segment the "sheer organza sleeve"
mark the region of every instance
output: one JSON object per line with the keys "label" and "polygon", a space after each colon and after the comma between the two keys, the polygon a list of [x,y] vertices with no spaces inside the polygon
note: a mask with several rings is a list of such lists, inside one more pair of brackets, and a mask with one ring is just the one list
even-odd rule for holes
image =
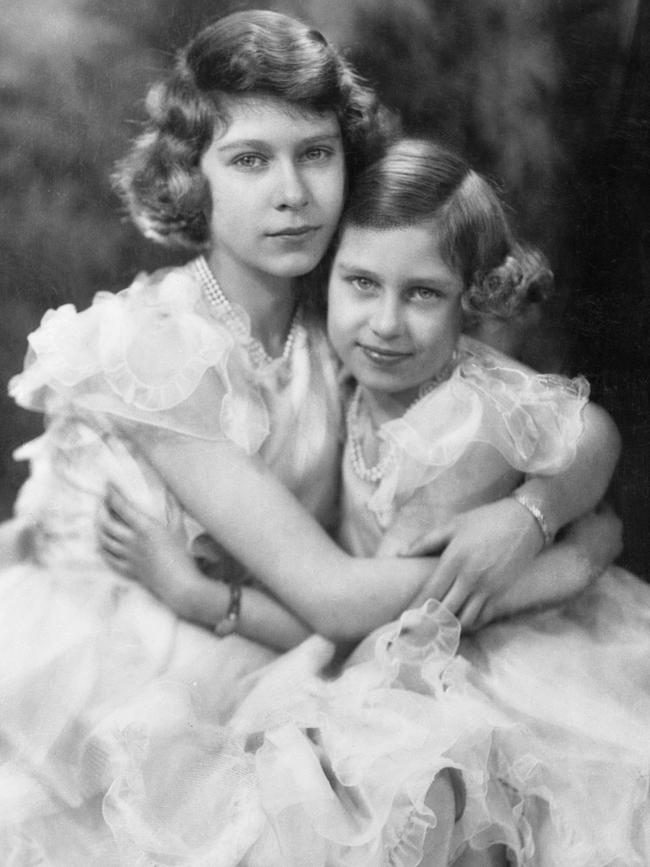
{"label": "sheer organza sleeve", "polygon": [[175,268],[139,276],[129,288],[118,294],[98,293],[89,308],[79,313],[69,304],[46,313],[38,329],[30,335],[24,370],[10,381],[9,392],[20,406],[53,414],[76,409],[111,417],[116,421],[143,424],[164,430],[206,439],[230,439],[250,453],[257,450],[269,432],[268,411],[244,361],[243,352],[224,325],[209,315],[202,302],[200,286],[184,268]]}
{"label": "sheer organza sleeve", "polygon": [[464,337],[461,346],[461,361],[451,378],[420,401],[402,417],[383,425],[380,435],[394,451],[395,459],[373,498],[373,508],[380,510],[389,509],[396,495],[408,495],[418,488],[429,483],[458,462],[474,443],[486,443],[501,453],[510,466],[527,474],[553,475],[567,468],[573,462],[583,428],[583,410],[588,401],[589,385],[583,377],[571,379],[559,375],[537,374],[478,342]]}

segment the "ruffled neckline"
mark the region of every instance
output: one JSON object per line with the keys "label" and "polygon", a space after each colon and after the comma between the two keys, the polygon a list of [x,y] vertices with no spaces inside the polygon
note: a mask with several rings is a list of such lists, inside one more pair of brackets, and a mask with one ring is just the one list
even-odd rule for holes
{"label": "ruffled neckline", "polygon": [[391,520],[397,499],[408,498],[415,490],[428,484],[459,461],[473,443],[485,443],[499,451],[512,467],[526,473],[554,474],[568,467],[574,458],[578,441],[583,429],[582,410],[588,399],[589,387],[583,376],[572,379],[559,375],[536,373],[477,340],[463,336],[458,345],[459,361],[451,376],[417,401],[399,417],[385,422],[373,430],[379,444],[379,459],[385,469],[380,478],[367,483],[371,489],[367,505],[384,525]]}

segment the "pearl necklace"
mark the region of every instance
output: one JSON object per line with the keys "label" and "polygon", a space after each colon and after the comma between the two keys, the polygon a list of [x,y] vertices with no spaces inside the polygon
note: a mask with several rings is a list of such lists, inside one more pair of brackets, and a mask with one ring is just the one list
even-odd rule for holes
{"label": "pearl necklace", "polygon": [[[363,456],[363,448],[359,420],[359,412],[362,394],[360,385],[357,385],[349,404],[346,418],[347,434],[347,441],[349,448],[350,463],[355,473],[361,480],[373,483],[380,482],[397,458],[397,451],[394,443],[390,442],[387,450],[382,458],[372,467],[368,467]],[[439,385],[450,377],[458,362],[458,350],[454,350],[450,361],[440,373],[419,387],[417,395],[407,408],[404,414],[408,412]]]}
{"label": "pearl necklace", "polygon": [[200,256],[194,263],[206,298],[240,343],[244,345],[253,364],[256,368],[278,361],[287,362],[291,356],[298,332],[300,316],[297,309],[292,319],[290,327],[283,349],[282,355],[278,358],[274,358],[267,353],[262,343],[252,336],[246,322],[234,308],[224,293],[209,267],[204,256]]}

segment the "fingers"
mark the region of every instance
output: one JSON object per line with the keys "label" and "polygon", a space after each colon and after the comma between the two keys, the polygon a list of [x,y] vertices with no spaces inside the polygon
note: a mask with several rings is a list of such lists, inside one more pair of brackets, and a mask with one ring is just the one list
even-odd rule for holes
{"label": "fingers", "polygon": [[121,574],[131,577],[129,551],[135,535],[133,530],[117,518],[105,504],[101,504],[98,512],[97,523],[97,542],[103,558],[111,567]]}
{"label": "fingers", "polygon": [[457,578],[453,583],[446,594],[440,600],[450,611],[458,616],[459,613],[467,601],[470,592],[470,588],[466,582],[461,578]]}
{"label": "fingers", "polygon": [[115,482],[109,482],[105,499],[105,502],[108,507],[109,511],[113,512],[121,521],[135,529],[145,526],[150,517],[140,510]]}
{"label": "fingers", "polygon": [[115,511],[105,503],[101,503],[97,513],[97,524],[98,532],[103,536],[111,538],[125,544],[132,540],[134,535],[134,530],[122,521]]}
{"label": "fingers", "polygon": [[126,545],[122,542],[107,534],[100,529],[98,532],[98,546],[104,558],[110,557],[114,560],[117,559],[125,563],[130,560],[129,553]]}
{"label": "fingers", "polygon": [[498,617],[504,616],[498,612],[498,605],[496,605],[494,599],[488,599],[485,602],[474,624],[473,631],[477,631],[491,623]]}
{"label": "fingers", "polygon": [[453,529],[449,524],[432,530],[412,543],[400,552],[400,556],[405,556],[416,557],[440,554],[452,538],[453,534]]}
{"label": "fingers", "polygon": [[111,553],[104,549],[102,551],[102,557],[109,567],[110,567],[116,572],[128,578],[133,579],[135,578],[133,571],[129,563],[117,556],[112,555]]}
{"label": "fingers", "polygon": [[442,556],[435,578],[439,593],[436,597],[453,613],[457,613],[465,602],[468,596],[476,584],[476,577],[466,572],[466,565],[461,559],[460,563],[454,556]]}
{"label": "fingers", "polygon": [[479,627],[482,613],[486,603],[486,599],[482,595],[477,595],[470,598],[462,607],[457,615],[463,631],[473,631]]}

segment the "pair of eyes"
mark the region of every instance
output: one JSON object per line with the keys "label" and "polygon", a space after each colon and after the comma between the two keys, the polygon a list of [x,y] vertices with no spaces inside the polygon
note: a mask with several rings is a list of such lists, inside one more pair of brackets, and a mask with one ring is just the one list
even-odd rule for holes
{"label": "pair of eyes", "polygon": [[[272,159],[272,155],[255,152],[246,152],[236,156],[231,160],[231,164],[238,168],[246,170],[251,170],[260,169],[268,165]],[[326,162],[336,154],[335,148],[322,145],[309,147],[302,152],[299,156],[299,162],[310,164]]]}
{"label": "pair of eyes", "polygon": [[[443,289],[431,286],[412,285],[406,291],[406,296],[407,300],[426,302],[435,302],[445,298],[447,293]],[[362,295],[367,296],[373,296],[379,293],[381,288],[378,282],[368,277],[352,275],[345,279]]]}

